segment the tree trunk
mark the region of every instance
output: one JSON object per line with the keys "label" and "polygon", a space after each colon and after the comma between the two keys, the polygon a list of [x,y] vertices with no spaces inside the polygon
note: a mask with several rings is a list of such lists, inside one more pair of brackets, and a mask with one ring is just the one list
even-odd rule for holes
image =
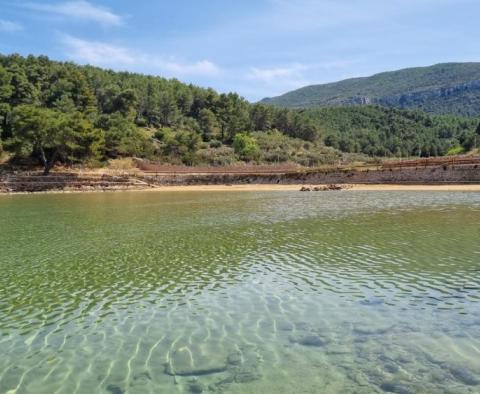
{"label": "tree trunk", "polygon": [[44,169],[43,174],[45,176],[49,175],[49,173],[51,169],[53,166],[52,162],[48,162],[44,165]]}
{"label": "tree trunk", "polygon": [[45,152],[42,147],[40,149],[41,158],[44,168],[43,175],[45,176],[49,174],[50,171],[53,167],[55,163],[58,153],[57,149],[53,154],[50,160],[47,159]]}

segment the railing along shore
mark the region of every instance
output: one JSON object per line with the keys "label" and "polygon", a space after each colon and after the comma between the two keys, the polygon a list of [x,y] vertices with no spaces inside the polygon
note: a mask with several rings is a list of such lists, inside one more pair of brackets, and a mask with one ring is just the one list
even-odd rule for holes
{"label": "railing along shore", "polygon": [[210,174],[225,175],[231,174],[236,175],[264,175],[310,173],[315,172],[349,171],[356,170],[369,170],[396,169],[418,167],[443,166],[480,165],[480,156],[454,156],[450,157],[432,157],[428,158],[391,160],[378,163],[346,164],[327,165],[315,167],[305,167],[293,165],[261,165],[239,166],[216,167],[202,166],[183,166],[167,165],[152,163],[141,161],[137,161],[137,168],[144,173],[160,175],[206,175]]}

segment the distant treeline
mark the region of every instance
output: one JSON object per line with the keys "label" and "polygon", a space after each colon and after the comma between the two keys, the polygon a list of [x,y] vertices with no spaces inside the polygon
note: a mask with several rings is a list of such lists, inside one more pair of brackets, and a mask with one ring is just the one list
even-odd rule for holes
{"label": "distant treeline", "polygon": [[99,164],[110,158],[137,156],[174,163],[223,165],[239,161],[275,162],[292,161],[307,165],[312,165],[339,158],[341,151],[375,156],[444,154],[453,149],[467,150],[474,147],[478,121],[470,119],[428,116],[422,113],[383,109],[378,107],[352,108],[338,108],[319,110],[293,110],[277,108],[262,104],[251,104],[235,93],[220,94],[211,89],[206,89],[163,78],[52,61],[43,56],[38,57],[0,56],[0,149],[11,153],[13,160],[39,160],[47,172],[55,162]]}
{"label": "distant treeline", "polygon": [[427,157],[463,153],[480,146],[480,128],[478,119],[466,118],[443,115],[431,115],[421,111],[401,110],[376,106],[358,106],[356,107],[344,107],[312,109],[305,111],[305,116],[310,119],[321,128],[325,144],[345,152],[359,152],[372,156],[394,156],[401,157],[416,156]]}

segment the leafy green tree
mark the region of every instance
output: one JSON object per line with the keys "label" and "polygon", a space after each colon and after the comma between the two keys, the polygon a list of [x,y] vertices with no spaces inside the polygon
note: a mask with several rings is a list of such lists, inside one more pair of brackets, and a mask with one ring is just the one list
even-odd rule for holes
{"label": "leafy green tree", "polygon": [[260,152],[259,147],[255,139],[251,136],[245,133],[237,133],[234,138],[233,143],[233,147],[237,155],[243,160],[249,161],[258,159]]}
{"label": "leafy green tree", "polygon": [[97,127],[103,130],[105,134],[105,150],[107,157],[113,158],[129,156],[137,156],[144,157],[153,154],[153,143],[137,126],[118,112],[110,115],[102,115],[97,121]]}
{"label": "leafy green tree", "polygon": [[174,124],[178,118],[179,114],[175,99],[170,92],[165,91],[159,94],[158,109],[159,114],[160,118],[160,123],[165,126],[170,126]]}
{"label": "leafy green tree", "polygon": [[179,88],[176,94],[176,105],[180,112],[184,114],[189,114],[191,110],[193,103],[193,95],[190,89],[187,88],[182,86],[183,87]]}
{"label": "leafy green tree", "polygon": [[160,117],[157,105],[159,100],[158,95],[158,91],[155,87],[152,81],[149,81],[146,88],[145,95],[140,100],[142,104],[139,115],[144,117],[147,125],[152,126],[159,126],[160,124],[159,118]]}
{"label": "leafy green tree", "polygon": [[251,129],[250,125],[251,125],[249,114],[249,110],[248,103],[237,94],[231,93],[227,94],[221,94],[217,102],[216,113],[220,125],[221,133],[221,139],[225,142],[231,142],[233,139],[236,133]]}
{"label": "leafy green tree", "polygon": [[10,104],[13,106],[24,104],[32,104],[36,102],[37,98],[38,92],[35,88],[30,82],[27,77],[24,70],[18,64],[14,64],[7,70],[11,76],[10,84],[12,88],[12,91],[10,99]]}
{"label": "leafy green tree", "polygon": [[10,101],[13,91],[13,87],[11,84],[11,75],[4,67],[0,66],[0,138],[2,137],[3,133],[7,131],[7,117],[10,111]]}
{"label": "leafy green tree", "polygon": [[250,113],[251,120],[255,131],[266,131],[272,129],[273,117],[273,107],[261,104],[257,104],[252,106]]}
{"label": "leafy green tree", "polygon": [[66,115],[50,109],[37,107],[30,105],[22,105],[15,108],[12,115],[12,136],[8,142],[9,147],[13,150],[18,157],[25,157],[34,156],[38,158],[43,166],[45,175],[47,175],[58,160],[67,161],[76,161],[88,157],[99,157],[103,142],[101,133],[96,133],[90,122],[79,113],[70,114]]}
{"label": "leafy green tree", "polygon": [[125,117],[134,119],[135,115],[135,110],[138,100],[136,92],[132,89],[126,89],[118,94],[114,99],[113,104],[113,112],[119,112]]}
{"label": "leafy green tree", "polygon": [[216,116],[210,109],[204,108],[199,112],[198,118],[198,122],[205,141],[210,141],[210,140],[218,137],[220,130],[218,122]]}
{"label": "leafy green tree", "polygon": [[162,137],[164,144],[164,154],[168,156],[179,158],[184,163],[190,165],[194,164],[195,160],[195,154],[201,142],[201,138],[197,133],[189,131],[181,131],[174,133],[169,130],[164,130]]}

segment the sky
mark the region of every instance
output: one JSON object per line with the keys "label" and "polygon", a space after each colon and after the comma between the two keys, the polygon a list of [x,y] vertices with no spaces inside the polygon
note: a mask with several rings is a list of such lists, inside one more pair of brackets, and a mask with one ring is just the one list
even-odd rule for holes
{"label": "sky", "polygon": [[65,60],[124,71],[138,72],[172,78],[225,92],[234,91],[251,101],[278,95],[306,85],[330,82],[352,77],[367,76],[379,72],[446,62],[480,61],[480,30],[478,26],[480,0],[168,0],[65,0],[43,1],[0,0],[0,54],[45,55],[55,60]]}

